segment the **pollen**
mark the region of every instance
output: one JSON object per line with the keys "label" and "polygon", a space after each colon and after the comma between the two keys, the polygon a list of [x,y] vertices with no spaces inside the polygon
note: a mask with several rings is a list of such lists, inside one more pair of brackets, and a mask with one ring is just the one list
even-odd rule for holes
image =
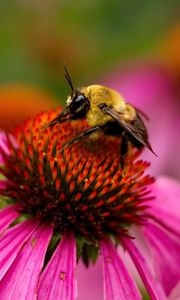
{"label": "pollen", "polygon": [[4,160],[4,164],[0,171],[6,179],[6,190],[0,190],[1,194],[20,204],[21,211],[50,223],[62,234],[73,231],[75,235],[84,237],[90,241],[97,241],[104,238],[108,234],[115,236],[126,234],[129,227],[133,224],[142,224],[146,218],[146,210],[148,201],[152,199],[148,186],[155,180],[146,174],[146,170],[149,164],[139,159],[140,152],[132,146],[125,159],[125,166],[122,170],[120,163],[120,150],[121,142],[120,138],[101,135],[97,141],[92,141],[88,138],[70,146],[61,153],[61,148],[70,140],[88,128],[86,120],[71,121],[57,124],[53,127],[46,126],[58,113],[51,111],[47,113],[40,113],[35,119],[26,121],[20,126],[15,128],[12,133],[16,141],[16,147],[9,138],[8,145],[11,154],[7,154],[0,150]]}

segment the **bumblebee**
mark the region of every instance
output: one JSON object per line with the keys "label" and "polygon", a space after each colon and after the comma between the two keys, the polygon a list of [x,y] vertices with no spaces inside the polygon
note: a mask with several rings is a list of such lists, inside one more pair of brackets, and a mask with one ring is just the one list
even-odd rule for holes
{"label": "bumblebee", "polygon": [[72,81],[66,67],[65,68],[65,77],[71,89],[71,94],[67,99],[65,109],[47,125],[48,127],[53,126],[58,123],[65,122],[65,121],[86,118],[90,128],[89,128],[65,144],[61,150],[62,153],[65,148],[88,136],[92,136],[95,132],[97,137],[99,132],[104,132],[104,134],[121,137],[121,145],[120,149],[121,159],[121,164],[124,165],[123,157],[128,153],[128,144],[130,143],[135,147],[139,149],[145,147],[155,154],[148,140],[148,133],[142,118],[147,118],[142,112],[125,101],[121,95],[117,91],[100,85],[92,85],[79,89],[75,89],[72,83]]}

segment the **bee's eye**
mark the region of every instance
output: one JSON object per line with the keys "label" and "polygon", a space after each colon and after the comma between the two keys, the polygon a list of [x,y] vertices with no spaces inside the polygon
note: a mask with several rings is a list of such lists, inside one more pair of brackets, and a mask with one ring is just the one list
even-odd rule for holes
{"label": "bee's eye", "polygon": [[73,99],[70,105],[70,109],[72,113],[75,113],[80,112],[86,108],[87,106],[88,103],[89,105],[89,100],[82,94],[76,94],[73,98]]}
{"label": "bee's eye", "polygon": [[74,98],[73,102],[75,107],[76,105],[77,107],[77,108],[81,106],[83,103],[83,102],[85,99],[84,95],[81,94],[79,95],[75,98]]}

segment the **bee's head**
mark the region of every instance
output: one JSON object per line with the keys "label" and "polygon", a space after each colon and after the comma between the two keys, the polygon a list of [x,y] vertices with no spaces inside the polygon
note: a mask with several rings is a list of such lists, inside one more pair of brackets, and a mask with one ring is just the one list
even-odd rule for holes
{"label": "bee's head", "polygon": [[85,116],[90,106],[90,102],[88,98],[79,90],[74,88],[71,78],[69,74],[65,65],[64,64],[65,73],[65,77],[71,89],[71,95],[67,98],[65,112],[67,114],[72,114],[72,116],[76,117],[78,117],[76,118]]}
{"label": "bee's head", "polygon": [[79,90],[74,90],[68,98],[66,102],[66,110],[67,110],[73,115],[78,117],[79,116],[85,116],[90,106],[90,102],[88,98]]}
{"label": "bee's head", "polygon": [[70,119],[76,119],[85,117],[86,114],[89,109],[90,105],[90,101],[89,100],[80,90],[74,89],[72,82],[72,81],[65,65],[64,64],[65,73],[65,77],[67,81],[70,86],[71,90],[71,95],[67,98],[66,105],[65,109],[56,117],[48,124],[48,127],[54,126],[55,124],[63,122]]}

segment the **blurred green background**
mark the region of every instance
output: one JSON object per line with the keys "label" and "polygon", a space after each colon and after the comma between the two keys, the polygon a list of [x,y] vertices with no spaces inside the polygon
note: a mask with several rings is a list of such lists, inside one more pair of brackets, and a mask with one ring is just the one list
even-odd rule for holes
{"label": "blurred green background", "polygon": [[169,29],[175,25],[178,19],[179,5],[179,1],[157,0],[148,1],[144,0],[115,0],[111,1],[107,0],[89,0],[85,1],[81,0],[74,1],[52,0],[0,0],[0,83],[13,82],[23,82],[38,85],[51,91],[56,95],[64,98],[67,93],[67,87],[64,81],[62,63],[66,62],[74,80],[79,86],[89,82],[93,82],[105,75],[117,65],[128,62],[131,60],[154,55],[161,41],[166,35]]}

